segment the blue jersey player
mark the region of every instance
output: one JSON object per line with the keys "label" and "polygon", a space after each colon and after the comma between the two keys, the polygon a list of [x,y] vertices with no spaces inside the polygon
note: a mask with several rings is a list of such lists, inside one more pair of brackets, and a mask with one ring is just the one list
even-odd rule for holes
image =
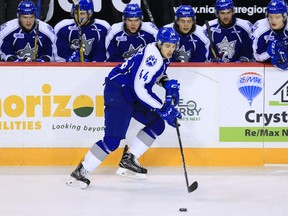
{"label": "blue jersey player", "polygon": [[[244,62],[253,61],[253,57],[252,42],[251,35],[252,25],[249,21],[234,17],[234,4],[232,0],[217,0],[215,4],[215,11],[217,18],[208,22],[211,30],[213,45],[216,49],[216,54],[218,59],[223,62]],[[203,29],[207,30],[206,24]]]}
{"label": "blue jersey player", "polygon": [[1,59],[5,61],[15,61],[13,62],[23,61],[30,62],[28,61],[47,62],[54,61],[53,54],[53,50],[52,46],[55,38],[53,28],[49,25],[42,21],[36,19],[37,10],[35,5],[32,1],[26,0],[19,3],[17,11],[17,18],[7,22],[1,25],[0,38],[0,50]]}
{"label": "blue jersey player", "polygon": [[204,62],[208,61],[210,40],[206,36],[204,32],[203,27],[196,24],[196,17],[195,13],[193,9],[190,5],[181,5],[176,11],[175,15],[175,19],[174,23],[166,25],[166,27],[173,27],[177,32],[180,38],[179,45],[178,49],[175,52],[171,60],[177,62]]}
{"label": "blue jersey player", "polygon": [[[80,18],[78,18],[77,7],[73,3],[71,11],[71,15],[74,19],[67,19],[63,20],[56,24],[54,28],[56,37],[55,44],[55,60],[58,62],[77,62],[81,61],[80,56],[80,52],[83,52],[84,61],[91,62],[102,62],[106,61],[105,39],[110,27],[109,23],[103,20],[93,18],[94,6],[92,0],[80,0],[79,3],[80,14]],[[79,36],[82,42],[82,50],[80,50],[80,43]]]}
{"label": "blue jersey player", "polygon": [[[123,155],[119,165],[121,167],[117,170],[117,174],[137,178],[145,178],[147,173],[147,169],[141,167],[137,160],[152,144],[157,136],[161,135],[165,128],[165,121],[170,125],[175,127],[176,118],[181,118],[181,114],[174,107],[179,101],[179,93],[180,85],[177,80],[169,80],[167,75],[166,70],[170,63],[170,59],[176,48],[179,38],[174,29],[162,27],[157,35],[157,42],[148,44],[125,62],[113,69],[106,78],[105,83],[104,95],[105,115],[105,134],[103,139],[96,142],[90,149],[83,160],[71,174],[67,184],[74,187],[85,188],[90,184],[87,174],[99,166],[104,159],[113,151],[117,149],[121,140],[125,138],[128,127],[131,119],[135,119],[144,125],[135,138],[129,150],[127,146],[125,146]],[[166,92],[165,103],[151,90],[156,83],[165,88]]]}
{"label": "blue jersey player", "polygon": [[136,53],[140,49],[149,43],[156,41],[156,37],[158,30],[154,24],[150,22],[142,22],[142,11],[138,4],[128,4],[125,8],[123,12],[123,22],[113,24],[111,30],[107,36],[106,41],[106,45],[108,60],[106,61],[115,62],[123,62]]}
{"label": "blue jersey player", "polygon": [[260,62],[272,62],[272,64],[279,68],[286,70],[288,69],[288,49],[287,44],[288,36],[287,13],[287,3],[283,0],[271,0],[268,5],[266,15],[267,17],[256,22],[253,27],[253,31],[252,35],[253,41],[253,47],[255,59]]}

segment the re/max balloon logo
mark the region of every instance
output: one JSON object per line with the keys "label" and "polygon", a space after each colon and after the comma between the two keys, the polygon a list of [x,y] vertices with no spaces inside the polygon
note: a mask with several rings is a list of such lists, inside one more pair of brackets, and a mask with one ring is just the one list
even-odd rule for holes
{"label": "re/max balloon logo", "polygon": [[252,106],[252,103],[256,96],[258,96],[261,91],[262,91],[263,87],[263,80],[261,75],[255,72],[245,72],[239,76],[239,78],[237,82],[238,89],[242,95],[246,98],[250,106]]}
{"label": "re/max balloon logo", "polygon": [[[16,118],[24,115],[26,117],[70,117],[74,114],[79,117],[86,117],[92,115],[99,117],[103,117],[104,113],[104,103],[103,96],[96,96],[93,98],[87,95],[79,95],[73,98],[72,95],[51,95],[52,86],[48,84],[44,84],[42,87],[42,91],[43,95],[28,95],[24,97],[17,95],[11,95],[4,98],[0,98],[0,117],[7,117]],[[70,106],[72,101],[72,107]]]}

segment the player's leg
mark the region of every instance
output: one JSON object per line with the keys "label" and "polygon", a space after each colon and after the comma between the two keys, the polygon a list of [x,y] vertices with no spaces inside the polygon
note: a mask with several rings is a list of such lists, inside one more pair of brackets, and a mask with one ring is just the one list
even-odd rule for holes
{"label": "player's leg", "polygon": [[105,135],[103,139],[104,140],[100,140],[94,144],[92,146],[85,156],[84,160],[82,160],[75,170],[71,173],[70,178],[66,183],[71,186],[83,188],[87,187],[90,183],[89,178],[88,180],[87,175],[99,166],[102,162],[109,154],[111,152],[117,149],[119,146],[121,139],[125,138],[126,133],[133,113],[133,105],[127,101],[122,93],[121,89],[119,89],[117,85],[115,86],[111,84],[106,84],[104,92],[104,102],[105,108],[104,112],[105,130]]}
{"label": "player's leg", "polygon": [[127,145],[125,145],[122,157],[119,163],[119,167],[116,172],[117,175],[123,176],[140,179],[146,179],[147,169],[141,166],[138,161],[136,157],[130,152],[127,150],[129,149]]}
{"label": "player's leg", "polygon": [[155,112],[153,112],[146,108],[142,106],[136,109],[134,116],[135,119],[146,126],[141,130],[139,132],[133,140],[130,148],[128,151],[128,146],[125,146],[122,158],[119,164],[119,169],[115,172],[119,175],[141,179],[146,179],[147,169],[141,166],[138,161],[138,158],[146,152],[153,143],[157,136],[161,135],[165,128],[165,124],[161,117]]}

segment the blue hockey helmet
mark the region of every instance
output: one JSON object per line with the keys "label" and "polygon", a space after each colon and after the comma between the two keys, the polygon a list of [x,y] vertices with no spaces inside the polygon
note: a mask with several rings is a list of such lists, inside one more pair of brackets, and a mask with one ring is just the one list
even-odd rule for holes
{"label": "blue hockey helmet", "polygon": [[230,9],[234,10],[234,4],[232,0],[217,0],[215,4],[215,12],[217,13],[219,11]]}
{"label": "blue hockey helmet", "polygon": [[267,15],[270,14],[283,14],[286,18],[287,14],[287,5],[286,1],[282,0],[271,0],[268,5],[267,8]]}
{"label": "blue hockey helmet", "polygon": [[190,5],[180,5],[176,11],[175,16],[175,20],[177,20],[182,17],[193,17],[191,18],[195,19],[195,13],[193,9]]}
{"label": "blue hockey helmet", "polygon": [[32,1],[28,0],[24,0],[20,2],[17,9],[17,17],[19,17],[21,15],[25,15],[34,14],[36,16],[37,9],[35,5]]}
{"label": "blue hockey helmet", "polygon": [[127,18],[142,18],[140,19],[144,18],[142,16],[142,11],[138,4],[127,4],[123,12],[123,20],[125,20]]}
{"label": "blue hockey helmet", "polygon": [[[80,11],[85,11],[87,12],[89,16],[93,15],[94,9],[93,1],[91,0],[79,0],[78,3],[79,3],[79,7]],[[74,13],[76,10],[77,12],[77,7],[74,3],[72,6],[71,12],[72,18]]]}
{"label": "blue hockey helmet", "polygon": [[177,45],[179,41],[179,37],[174,28],[170,27],[164,27],[160,28],[157,34],[157,42],[160,46],[161,45],[164,43],[170,43],[175,44]]}

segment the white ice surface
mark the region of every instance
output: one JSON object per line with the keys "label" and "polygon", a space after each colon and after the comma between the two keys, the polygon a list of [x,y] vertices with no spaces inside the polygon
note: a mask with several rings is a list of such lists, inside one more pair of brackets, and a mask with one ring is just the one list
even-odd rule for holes
{"label": "white ice surface", "polygon": [[[84,190],[68,187],[65,183],[74,167],[0,167],[0,216],[123,216],[217,216],[288,216],[288,166],[274,166],[272,167],[187,167],[189,183],[198,180],[199,188],[191,194],[187,192],[184,175],[182,167],[148,167],[149,173],[147,180],[136,180],[118,176],[114,173],[118,167],[100,167],[90,175],[91,186]],[[188,212],[179,212],[179,208],[187,208]]]}

